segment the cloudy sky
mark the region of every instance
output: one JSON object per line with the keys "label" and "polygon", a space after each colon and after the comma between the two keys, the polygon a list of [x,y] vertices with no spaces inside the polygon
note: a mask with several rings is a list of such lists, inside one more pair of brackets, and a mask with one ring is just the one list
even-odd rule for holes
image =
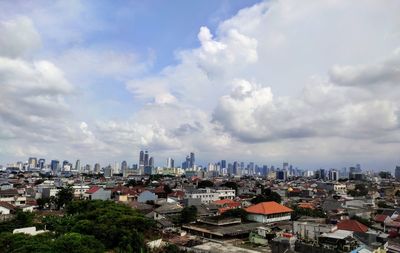
{"label": "cloudy sky", "polygon": [[0,1],[0,164],[16,161],[24,161],[31,156],[73,161],[110,163],[126,160],[130,163],[137,162],[140,148],[151,150],[157,165],[163,165],[170,155],[179,163],[191,150],[196,153],[198,163],[204,164],[222,159],[248,161],[279,165],[285,160],[301,168],[340,167],[361,163],[364,168],[391,169],[400,162],[400,14],[400,0],[357,1],[339,0],[316,1],[306,0],[256,1],[252,0],[234,1],[213,0],[201,1],[94,1],[21,1]]}

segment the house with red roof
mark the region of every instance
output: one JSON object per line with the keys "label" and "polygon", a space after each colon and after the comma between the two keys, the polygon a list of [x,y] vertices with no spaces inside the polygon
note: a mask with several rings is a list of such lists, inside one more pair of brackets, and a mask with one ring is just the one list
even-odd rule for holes
{"label": "house with red roof", "polygon": [[349,220],[341,220],[337,225],[338,229],[343,230],[351,231],[356,232],[366,233],[369,229],[367,226],[361,223],[356,220],[351,220],[351,219]]}
{"label": "house with red roof", "polygon": [[217,200],[213,202],[218,208],[218,213],[221,214],[227,211],[228,210],[238,208],[241,206],[240,202],[237,202],[233,200],[229,199],[220,199],[222,200]]}
{"label": "house with red roof", "polygon": [[86,191],[85,195],[87,199],[92,200],[107,200],[111,199],[111,192],[110,190],[106,190],[102,187],[95,185],[88,188],[90,189]]}
{"label": "house with red roof", "polygon": [[248,207],[244,210],[248,213],[248,219],[254,221],[265,223],[270,223],[280,221],[290,220],[291,218],[291,214],[293,210],[276,202],[272,201],[268,201],[270,202],[263,202]]}

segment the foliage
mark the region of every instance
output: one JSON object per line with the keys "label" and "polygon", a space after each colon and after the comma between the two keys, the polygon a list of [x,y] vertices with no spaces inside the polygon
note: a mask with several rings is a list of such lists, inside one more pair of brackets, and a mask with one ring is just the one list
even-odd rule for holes
{"label": "foliage", "polygon": [[127,206],[109,201],[76,201],[67,206],[67,214],[75,216],[77,221],[72,228],[72,231],[93,236],[104,244],[107,249],[118,248],[121,252],[128,251],[139,252],[145,248],[144,242],[143,233],[149,230],[153,227],[154,223],[153,221],[145,217],[137,211]]}
{"label": "foliage", "polygon": [[262,194],[260,194],[255,197],[251,200],[251,203],[256,204],[263,202],[272,201],[274,201],[278,203],[281,203],[281,196],[277,193],[273,191],[269,188],[265,188],[267,189],[263,189]]}
{"label": "foliage", "polygon": [[17,210],[15,216],[13,219],[3,222],[0,223],[0,232],[13,232],[11,231],[17,228],[32,226],[34,225],[34,214],[30,212],[23,212],[22,210],[18,209]]}
{"label": "foliage", "polygon": [[237,192],[238,186],[236,182],[229,181],[229,182],[224,183],[223,186],[233,189]]}
{"label": "foliage", "polygon": [[325,212],[321,209],[317,209],[301,208],[297,206],[291,208],[293,209],[292,218],[294,220],[296,220],[302,216],[316,217],[321,218],[326,218],[327,216]]}
{"label": "foliage", "polygon": [[172,193],[173,192],[170,186],[166,184],[166,186],[165,184],[163,188],[165,193],[168,194]]}
{"label": "foliage", "polygon": [[124,185],[127,187],[133,187],[141,185],[143,185],[143,182],[141,181],[137,181],[133,179],[131,179]]}
{"label": "foliage", "polygon": [[348,194],[354,197],[361,196],[366,196],[368,193],[368,188],[363,184],[356,184],[354,190],[350,190],[349,189]]}
{"label": "foliage", "polygon": [[9,252],[28,253],[32,252],[43,253],[57,252],[72,253],[97,253],[104,252],[104,246],[92,236],[83,235],[75,233],[70,233],[56,238],[54,234],[50,233],[45,233],[34,236],[20,233],[15,234],[9,233],[0,233],[0,252]]}
{"label": "foliage", "polygon": [[215,186],[213,185],[215,184],[211,181],[207,180],[203,180],[203,181],[198,182],[198,184],[197,188],[207,188]]}
{"label": "foliage", "polygon": [[58,252],[79,253],[100,253],[105,251],[103,244],[92,236],[84,235],[77,233],[68,233],[61,236],[56,239],[53,244],[53,248],[54,252]]}
{"label": "foliage", "polygon": [[377,204],[378,207],[381,208],[391,208],[391,206],[385,203],[387,202],[384,201],[379,201]]}
{"label": "foliage", "polygon": [[180,217],[180,223],[187,223],[191,222],[196,221],[197,217],[197,208],[194,206],[189,206],[191,207],[186,207],[182,209]]}
{"label": "foliage", "polygon": [[57,211],[58,210],[64,207],[70,203],[73,199],[74,195],[73,190],[71,186],[68,186],[61,189],[58,192],[55,199],[54,198],[54,203],[56,207]]}
{"label": "foliage", "polygon": [[361,223],[369,227],[372,226],[372,222],[369,219],[363,218],[355,215],[351,217],[351,219],[356,220]]}
{"label": "foliage", "polygon": [[224,217],[241,218],[243,222],[247,220],[247,216],[248,214],[244,209],[240,208],[236,208],[234,209],[230,209],[224,212],[221,216]]}

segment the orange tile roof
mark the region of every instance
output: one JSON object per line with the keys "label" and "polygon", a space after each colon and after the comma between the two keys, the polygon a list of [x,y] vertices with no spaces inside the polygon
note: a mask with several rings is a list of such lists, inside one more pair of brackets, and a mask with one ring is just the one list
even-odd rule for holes
{"label": "orange tile roof", "polygon": [[363,232],[363,233],[367,232],[369,228],[363,224],[355,220],[341,220],[337,225],[338,229],[351,231],[356,232]]}
{"label": "orange tile roof", "polygon": [[300,208],[309,209],[315,209],[315,206],[311,203],[302,203],[298,204],[299,209]]}
{"label": "orange tile roof", "polygon": [[293,210],[276,202],[272,201],[268,201],[270,202],[264,202],[254,205],[251,206],[245,209],[248,213],[262,214],[267,215],[271,214],[284,213],[292,212]]}

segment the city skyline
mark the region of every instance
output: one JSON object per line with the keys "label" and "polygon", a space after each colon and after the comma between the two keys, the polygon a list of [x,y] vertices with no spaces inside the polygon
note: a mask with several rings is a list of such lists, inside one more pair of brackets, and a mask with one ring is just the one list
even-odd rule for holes
{"label": "city skyline", "polygon": [[168,157],[173,158],[177,166],[191,152],[196,153],[196,162],[203,165],[220,160],[276,164],[288,161],[302,168],[341,168],[361,163],[365,168],[393,170],[399,164],[400,136],[400,74],[399,1],[370,1],[363,3],[344,1],[301,2],[292,0],[272,1],[204,1],[193,3],[182,1],[165,2],[161,1],[148,2],[44,1],[4,1],[0,3],[0,133],[0,164],[4,165],[32,157],[51,159],[64,158],[89,164],[139,161],[139,151],[145,147],[151,152],[156,164],[165,164]]}

